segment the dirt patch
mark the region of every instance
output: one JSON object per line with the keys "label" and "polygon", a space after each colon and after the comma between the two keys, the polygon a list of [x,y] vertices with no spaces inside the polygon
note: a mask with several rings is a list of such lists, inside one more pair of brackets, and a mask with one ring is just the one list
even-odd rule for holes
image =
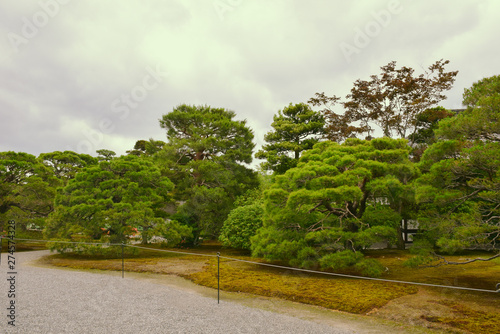
{"label": "dirt patch", "polygon": [[[154,258],[132,259],[127,259],[124,266],[126,272],[139,272],[161,274],[177,275],[184,277],[202,271],[205,264],[206,259],[184,257],[186,258]],[[75,266],[75,259],[68,259],[56,256],[50,256],[40,259],[39,264],[80,269],[114,270],[117,271],[122,271],[122,263],[120,259],[102,260],[78,260]]]}
{"label": "dirt patch", "polygon": [[[421,288],[418,293],[410,296],[405,296],[392,300],[383,307],[379,309],[372,310],[368,315],[377,317],[397,322],[403,322],[411,325],[425,327],[431,329],[437,329],[446,330],[452,333],[481,333],[481,330],[474,330],[466,326],[462,326],[462,328],[467,328],[472,331],[461,330],[459,324],[453,324],[453,320],[462,321],[468,314],[457,312],[457,307],[464,308],[470,312],[478,313],[498,318],[500,303],[495,296],[485,295],[481,298],[477,296],[473,296],[462,294],[463,298],[458,294],[444,294],[440,291],[429,289]],[[450,328],[450,325],[456,328]]]}
{"label": "dirt patch", "polygon": [[205,264],[205,260],[193,259],[188,260],[177,258],[173,258],[169,259],[153,259],[148,261],[138,260],[128,260],[126,266],[126,270],[130,270],[128,266],[132,266],[132,271],[139,272],[145,272],[165,274],[171,274],[180,276],[184,277],[202,271]]}
{"label": "dirt patch", "polygon": [[439,328],[443,329],[446,327],[437,325],[425,320],[427,317],[446,316],[451,316],[452,314],[451,310],[445,306],[437,303],[431,303],[430,301],[444,300],[442,298],[424,289],[420,289],[418,293],[410,296],[404,296],[391,301],[383,307],[379,309],[372,310],[368,315],[374,316],[398,322],[404,322],[416,326],[420,326],[428,328]]}

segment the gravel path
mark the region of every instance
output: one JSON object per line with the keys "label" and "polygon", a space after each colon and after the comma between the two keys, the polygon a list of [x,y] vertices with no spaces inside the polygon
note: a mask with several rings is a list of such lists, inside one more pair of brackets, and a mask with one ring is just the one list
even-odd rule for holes
{"label": "gravel path", "polygon": [[[0,269],[1,333],[194,333],[284,333],[288,334],[295,333],[352,333],[354,332],[279,314],[246,307],[238,304],[222,301],[218,306],[216,300],[202,296],[196,293],[177,289],[147,281],[110,275],[36,267],[30,266],[28,262],[47,254],[47,250],[39,252],[16,253],[15,299],[8,297],[10,286],[7,262],[7,254],[3,254]],[[8,325],[9,304],[11,300],[15,301],[15,327]]]}

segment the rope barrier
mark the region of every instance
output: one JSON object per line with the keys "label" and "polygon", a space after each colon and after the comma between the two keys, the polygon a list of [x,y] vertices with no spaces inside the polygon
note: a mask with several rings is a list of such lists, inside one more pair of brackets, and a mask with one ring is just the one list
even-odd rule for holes
{"label": "rope barrier", "polygon": [[186,255],[204,256],[207,257],[217,257],[217,255],[208,254],[204,254],[187,252],[178,251],[166,250],[156,249],[145,247],[136,246],[132,245],[125,245],[128,247],[136,248],[141,249],[157,251],[164,252],[181,254]]}
{"label": "rope barrier", "polygon": [[[76,244],[96,245],[113,246],[123,246],[151,251],[155,251],[188,255],[209,257],[247,263],[257,265],[271,267],[275,268],[308,273],[325,275],[356,279],[368,280],[392,283],[413,285],[462,290],[479,292],[500,293],[500,283],[496,285],[496,290],[489,290],[464,287],[441,285],[426,283],[413,282],[375,278],[351,275],[318,271],[284,266],[276,265],[267,263],[263,263],[245,260],[222,256],[221,257],[219,252],[217,255],[168,250],[156,249],[145,247],[124,244],[100,243],[90,243],[63,241],[47,240],[25,239],[12,238],[15,240],[38,242],[50,242]],[[0,235],[0,239],[8,239],[5,237]]]}
{"label": "rope barrier", "polygon": [[121,246],[121,244],[110,243],[94,242],[96,243],[82,242],[63,241],[53,240],[43,240],[29,239],[11,238],[7,238],[2,236],[1,238],[4,239],[10,239],[20,241],[39,242],[46,242],[44,243],[51,242],[56,243],[75,244],[94,245],[117,246]]}
{"label": "rope barrier", "polygon": [[425,283],[402,281],[367,277],[350,275],[334,273],[318,271],[283,266],[256,262],[220,256],[220,258],[230,260],[248,263],[258,265],[272,267],[282,269],[319,274],[334,276],[338,276],[346,278],[360,279],[377,281],[394,283],[427,286],[434,287],[455,289],[475,291],[484,292],[500,292],[500,290],[491,290],[479,289],[463,287],[450,286],[440,285]]}

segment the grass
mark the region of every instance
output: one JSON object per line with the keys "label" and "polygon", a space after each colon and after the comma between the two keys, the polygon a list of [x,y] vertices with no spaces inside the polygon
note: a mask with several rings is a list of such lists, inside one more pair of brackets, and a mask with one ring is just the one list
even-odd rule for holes
{"label": "grass", "polygon": [[[220,284],[221,290],[279,298],[356,314],[366,314],[371,316],[424,327],[445,329],[463,333],[492,333],[499,332],[499,294],[463,291],[354,279],[350,279],[321,275],[315,275],[281,269],[271,268],[232,260],[220,259]],[[461,266],[445,266],[433,268],[406,268],[402,263],[411,256],[407,252],[394,250],[371,251],[366,256],[378,259],[387,269],[383,278],[394,280],[428,283],[440,285],[455,285],[483,289],[494,290],[496,283],[500,282],[500,259],[487,262],[477,262]],[[217,288],[217,259],[213,257],[205,257],[173,253],[159,252],[153,248],[149,250],[140,249],[136,254],[128,254],[125,263],[125,271],[178,275],[198,284],[212,288]],[[54,265],[82,269],[121,270],[121,259],[110,259],[65,254],[48,256],[44,262]],[[222,256],[243,260],[260,261],[249,257],[247,253],[229,249],[221,249],[219,245],[211,243],[198,248],[185,250],[189,252],[214,255],[220,252]],[[456,262],[484,253],[478,253],[466,253],[450,258]]]}

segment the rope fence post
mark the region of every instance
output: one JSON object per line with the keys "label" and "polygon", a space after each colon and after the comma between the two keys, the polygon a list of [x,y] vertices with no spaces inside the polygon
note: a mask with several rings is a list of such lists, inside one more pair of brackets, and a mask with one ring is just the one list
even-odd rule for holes
{"label": "rope fence post", "polygon": [[1,257],[2,253],[3,241],[3,235],[0,235],[0,266],[1,264]]}
{"label": "rope fence post", "polygon": [[218,305],[220,302],[220,252],[218,252],[217,255],[217,285],[218,295],[217,293]]}
{"label": "rope fence post", "polygon": [[124,278],[124,242],[122,242],[121,244],[121,248],[122,264],[122,278]]}

